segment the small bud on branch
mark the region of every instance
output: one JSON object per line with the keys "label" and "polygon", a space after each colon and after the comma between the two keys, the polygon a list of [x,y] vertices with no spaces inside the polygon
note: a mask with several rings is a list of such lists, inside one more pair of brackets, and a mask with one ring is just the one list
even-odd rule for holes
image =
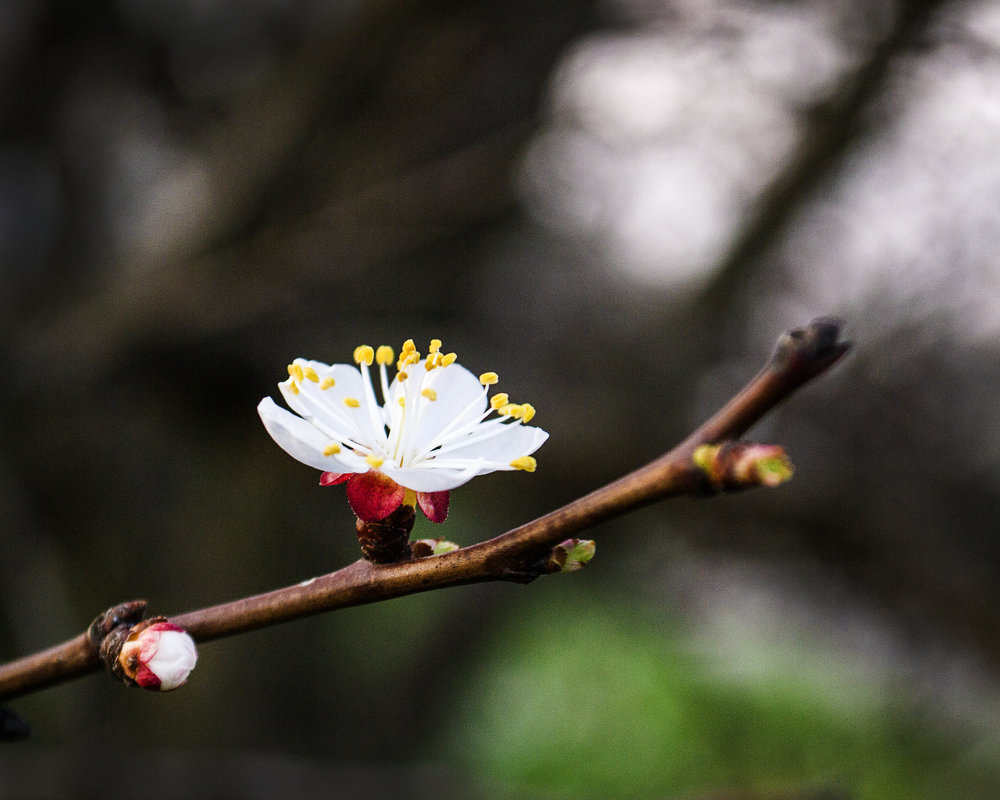
{"label": "small bud on branch", "polygon": [[578,571],[593,558],[596,552],[596,543],[592,540],[572,538],[564,541],[553,548],[546,563],[546,571],[550,573]]}
{"label": "small bud on branch", "polygon": [[459,544],[440,538],[422,539],[417,541],[412,544],[412,559],[425,558],[434,555],[439,555],[452,552],[459,549]]}
{"label": "small bud on branch", "polygon": [[145,689],[157,691],[171,691],[183,685],[198,661],[195,643],[183,628],[167,621],[162,616],[141,622],[132,628],[121,647],[115,663],[126,681]]}
{"label": "small bud on branch", "polygon": [[110,608],[96,618],[88,629],[88,639],[107,671],[127,684],[155,691],[170,691],[183,685],[198,659],[194,641],[184,629],[161,616],[143,620],[147,605],[145,600],[125,602]]}
{"label": "small bud on branch", "polygon": [[738,441],[721,444],[707,444],[696,448],[692,455],[693,462],[703,471],[714,491],[731,491],[758,486],[775,487],[791,479],[794,469],[781,446]]}

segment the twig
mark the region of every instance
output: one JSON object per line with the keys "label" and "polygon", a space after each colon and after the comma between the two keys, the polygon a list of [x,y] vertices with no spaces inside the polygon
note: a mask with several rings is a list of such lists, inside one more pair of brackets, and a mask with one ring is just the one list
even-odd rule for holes
{"label": "twig", "polygon": [[[595,491],[537,519],[484,542],[439,555],[379,566],[363,559],[334,572],[292,586],[171,617],[172,622],[186,629],[195,640],[203,642],[314,614],[455,585],[497,580],[529,582],[545,571],[540,565],[554,546],[582,530],[658,500],[680,494],[706,494],[720,489],[695,462],[694,453],[698,447],[732,441],[802,385],[826,370],[850,349],[840,338],[841,322],[821,317],[804,328],[784,333],[767,365],[717,413],[680,444],[653,462]],[[0,667],[0,700],[5,700],[95,671],[100,667],[98,655],[87,633],[47,650]],[[721,458],[740,449],[715,448]],[[721,488],[740,488],[729,484]]]}

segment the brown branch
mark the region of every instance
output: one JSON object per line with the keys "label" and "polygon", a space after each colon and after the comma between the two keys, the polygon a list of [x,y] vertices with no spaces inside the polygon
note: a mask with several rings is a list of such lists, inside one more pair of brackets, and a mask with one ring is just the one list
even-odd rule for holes
{"label": "brown branch", "polygon": [[[587,528],[653,502],[679,494],[706,494],[718,489],[695,462],[694,450],[703,445],[727,442],[737,438],[795,390],[833,365],[850,347],[840,339],[841,323],[831,319],[816,319],[806,327],[784,334],[768,364],[724,407],[675,448],[649,464],[550,513],[489,540],[442,555],[382,565],[360,560],[332,573],[284,588],[176,616],[171,621],[187,629],[194,639],[203,642],[318,613],[455,585],[496,580],[531,581],[545,571],[539,565],[556,544]],[[0,666],[0,699],[7,699],[97,670],[100,666],[97,653],[86,633],[49,650]]]}

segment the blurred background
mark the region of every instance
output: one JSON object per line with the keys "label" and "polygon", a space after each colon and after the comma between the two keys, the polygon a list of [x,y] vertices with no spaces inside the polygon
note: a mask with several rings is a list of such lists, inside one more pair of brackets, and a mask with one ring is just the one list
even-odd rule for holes
{"label": "blurred background", "polygon": [[420,521],[414,534],[474,543],[548,511],[661,454],[716,408],[762,364],[780,331],[826,313],[845,317],[854,353],[757,427],[752,438],[786,445],[798,472],[778,490],[664,503],[592,530],[599,555],[583,572],[520,585],[469,586],[352,609],[204,645],[190,685],[169,696],[126,690],[97,675],[12,702],[35,730],[30,740],[0,746],[0,799],[96,798],[458,797],[749,800],[1000,797],[1000,84],[1000,7],[989,0],[604,0],[409,2],[402,0],[4,0],[0,18],[0,480],[0,660],[12,659],[73,637],[111,603],[143,596],[155,613],[177,613],[305,580],[359,557],[345,498],[272,444],[254,410],[296,356],[348,362],[354,346],[439,338],[473,371],[497,370],[503,390],[538,407],[536,423],[550,432],[535,474],[498,473],[456,493],[444,528]]}

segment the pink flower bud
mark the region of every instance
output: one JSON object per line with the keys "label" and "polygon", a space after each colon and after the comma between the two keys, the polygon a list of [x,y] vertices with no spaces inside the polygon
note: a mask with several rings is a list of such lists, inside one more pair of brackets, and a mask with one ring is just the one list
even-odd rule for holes
{"label": "pink flower bud", "polygon": [[140,623],[128,637],[122,647],[118,660],[125,676],[143,688],[158,691],[170,691],[183,685],[197,661],[197,651],[193,640],[184,629],[170,622],[160,621],[147,626]]}

